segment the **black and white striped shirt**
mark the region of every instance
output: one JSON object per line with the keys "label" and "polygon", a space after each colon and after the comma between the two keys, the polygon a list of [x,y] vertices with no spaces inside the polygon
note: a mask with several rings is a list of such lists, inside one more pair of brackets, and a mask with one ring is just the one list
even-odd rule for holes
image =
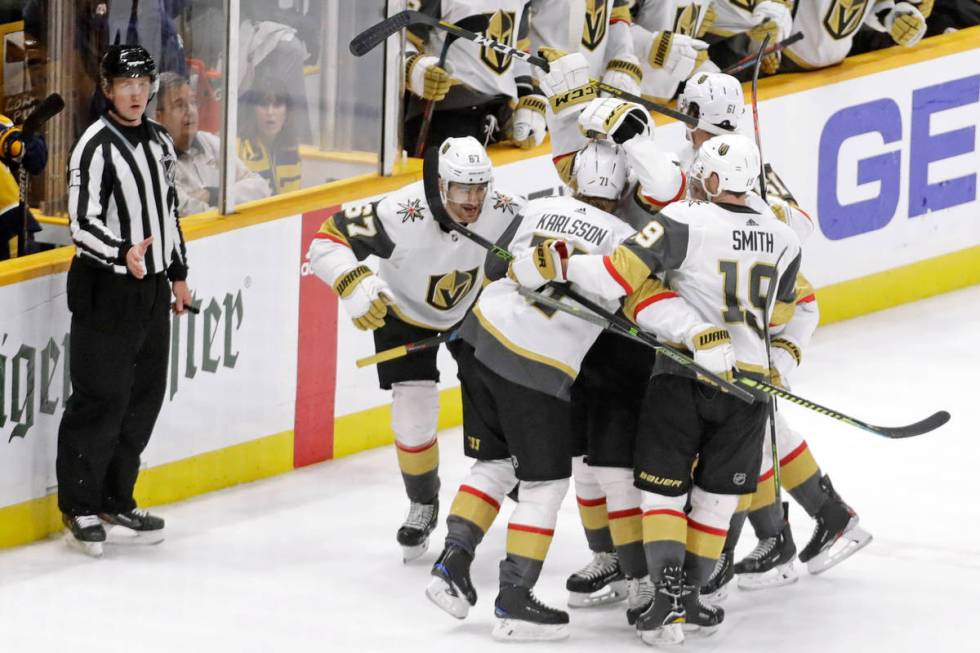
{"label": "black and white striped shirt", "polygon": [[126,253],[130,247],[151,236],[155,239],[145,255],[146,274],[151,275],[166,271],[170,280],[184,280],[187,275],[186,249],[177,211],[178,202],[175,180],[177,158],[172,140],[163,126],[145,117],[141,125],[134,127],[121,125],[106,114],[88,128],[74,145],[68,165],[68,179],[70,228],[77,256],[90,260],[118,274],[127,274]]}

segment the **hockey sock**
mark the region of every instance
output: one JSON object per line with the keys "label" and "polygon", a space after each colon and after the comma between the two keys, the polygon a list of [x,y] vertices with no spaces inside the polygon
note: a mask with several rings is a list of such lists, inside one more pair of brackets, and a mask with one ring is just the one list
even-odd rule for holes
{"label": "hockey sock", "polygon": [[728,534],[727,529],[739,500],[736,495],[725,495],[707,492],[698,487],[694,487],[691,492],[691,511],[687,519],[686,552],[684,568],[694,587],[700,587],[707,581],[715,564],[720,557]]}
{"label": "hockey sock", "polygon": [[666,567],[679,566],[683,564],[688,531],[687,524],[687,517],[684,512],[687,496],[671,497],[650,492],[643,491],[642,505],[643,511],[642,524],[643,546],[651,581],[656,582],[660,580]]}
{"label": "hockey sock", "polygon": [[643,544],[642,509],[640,509],[641,493],[634,485],[632,468],[596,467],[593,471],[607,497],[609,533],[618,555],[622,570],[629,578],[642,578],[648,574]]}
{"label": "hockey sock", "polygon": [[500,586],[515,585],[529,588],[533,587],[539,576],[553,537],[558,511],[569,484],[568,479],[550,481],[530,482],[522,481],[519,490],[521,500],[512,514],[508,527],[506,547],[506,557],[500,564]]}
{"label": "hockey sock", "polygon": [[816,462],[805,440],[797,448],[781,459],[780,463],[782,487],[787,490],[811,517],[815,517],[826,500],[828,496],[820,486],[821,471]]}
{"label": "hockey sock", "polygon": [[778,535],[782,528],[783,521],[782,506],[775,500],[775,486],[773,470],[771,466],[759,477],[756,492],[752,495],[752,501],[748,517],[759,540]]}
{"label": "hockey sock", "polygon": [[728,532],[723,550],[733,551],[738,541],[747,516],[753,495],[739,495],[737,507],[730,520],[728,528]]}
{"label": "hockey sock", "polygon": [[609,528],[609,521],[607,511],[607,499],[595,476],[594,472],[584,461],[584,456],[573,457],[573,476],[575,480],[575,487],[577,503],[580,517],[590,550],[597,553],[602,552],[611,552],[615,549]]}
{"label": "hockey sock", "polygon": [[446,546],[454,545],[461,547],[472,555],[497,516],[504,497],[516,482],[512,465],[509,460],[495,460],[493,461],[478,461],[473,464],[469,474],[460,486],[452,503],[447,520],[447,529]]}
{"label": "hockey sock", "polygon": [[438,474],[439,452],[436,436],[439,410],[438,390],[434,381],[408,381],[392,383],[392,428],[395,433],[397,456],[408,498],[415,503],[432,503],[438,496],[440,486]]}
{"label": "hockey sock", "polygon": [[408,498],[413,502],[426,504],[431,503],[438,495],[440,484],[438,473],[439,451],[437,439],[433,438],[431,441],[418,447],[408,447],[396,441],[396,447],[399,465]]}

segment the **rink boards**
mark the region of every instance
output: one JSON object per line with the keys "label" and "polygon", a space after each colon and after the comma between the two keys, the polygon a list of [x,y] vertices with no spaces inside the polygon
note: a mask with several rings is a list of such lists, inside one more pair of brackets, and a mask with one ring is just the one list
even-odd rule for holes
{"label": "rink boards", "polygon": [[[310,274],[303,255],[322,220],[340,205],[366,201],[418,178],[417,165],[410,172],[389,179],[364,179],[258,203],[229,218],[204,217],[187,220],[191,282],[201,314],[174,319],[167,393],[154,436],[146,452],[137,497],[146,505],[172,501],[391,442],[387,394],[378,389],[374,368],[357,369],[353,361],[374,352],[372,338],[353,328],[327,287]],[[804,271],[817,287],[825,323],[980,282],[980,222],[976,189],[980,158],[980,27],[902,50],[895,49],[858,57],[833,70],[763,81],[760,106],[765,156],[817,225],[805,248]],[[65,275],[72,251],[66,249],[0,265],[0,547],[45,536],[58,528],[54,466],[58,424],[68,390],[66,365],[69,318],[65,301]],[[497,186],[538,197],[561,188],[546,145],[526,154],[510,149],[495,152]],[[442,352],[442,427],[460,423],[454,365]],[[667,149],[684,138],[680,124],[667,122],[657,128],[656,139]]]}

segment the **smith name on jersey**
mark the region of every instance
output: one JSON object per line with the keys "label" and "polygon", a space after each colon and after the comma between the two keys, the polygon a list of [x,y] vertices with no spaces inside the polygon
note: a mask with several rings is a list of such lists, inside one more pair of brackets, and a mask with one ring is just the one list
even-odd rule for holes
{"label": "smith name on jersey", "polygon": [[[571,315],[532,303],[519,294],[517,282],[503,275],[504,265],[488,259],[488,277],[497,279],[485,288],[471,314],[464,322],[461,332],[462,337],[473,346],[480,361],[499,375],[515,383],[562,398],[568,398],[570,388],[578,374],[583,358],[602,329]],[[522,218],[511,226],[500,242],[516,255],[533,247],[545,239],[567,240],[570,252],[586,254],[609,254],[634,231],[629,225],[609,214],[571,197],[561,196],[535,200],[529,203]],[[619,303],[594,298],[611,310],[617,310]]]}
{"label": "smith name on jersey", "polygon": [[[333,285],[336,267],[325,262],[340,247],[349,249],[358,261],[373,255],[379,257],[378,274],[390,287],[396,303],[391,308],[399,319],[410,324],[433,330],[445,330],[460,321],[475,299],[484,281],[483,265],[487,250],[440,225],[434,218],[425,198],[422,182],[415,182],[373,203],[355,205],[333,215],[324,222],[309,248],[309,258],[314,271],[329,284]],[[491,241],[497,240],[524,206],[524,199],[498,189],[491,189],[479,219],[468,228]]]}

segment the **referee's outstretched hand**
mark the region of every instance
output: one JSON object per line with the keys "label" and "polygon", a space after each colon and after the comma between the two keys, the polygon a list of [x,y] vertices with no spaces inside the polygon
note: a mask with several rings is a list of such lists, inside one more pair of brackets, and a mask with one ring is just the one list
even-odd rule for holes
{"label": "referee's outstretched hand", "polygon": [[126,262],[128,270],[135,278],[140,279],[144,278],[146,274],[146,269],[144,261],[145,253],[152,243],[153,238],[152,236],[134,245],[128,251],[126,255]]}

